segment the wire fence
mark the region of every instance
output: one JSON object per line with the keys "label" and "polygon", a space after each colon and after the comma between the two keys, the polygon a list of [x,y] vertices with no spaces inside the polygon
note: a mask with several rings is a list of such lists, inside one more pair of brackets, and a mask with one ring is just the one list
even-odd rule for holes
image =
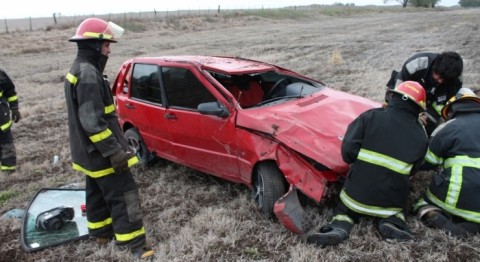
{"label": "wire fence", "polygon": [[[3,26],[0,27],[0,33],[9,33],[17,31],[22,31],[47,30],[52,27],[64,25],[71,25],[75,26],[88,17],[97,17],[106,20],[116,21],[143,20],[160,20],[179,17],[210,16],[222,14],[225,15],[231,14],[236,12],[262,10],[271,10],[279,8],[265,9],[220,9],[220,5],[218,9],[188,10],[164,11],[155,11],[133,12],[113,14],[93,15],[95,14],[78,16],[63,16],[52,13],[52,17],[32,18],[32,17],[20,19],[4,19]],[[281,9],[298,10],[305,10],[315,8],[314,6],[293,6],[291,7],[283,8]]]}

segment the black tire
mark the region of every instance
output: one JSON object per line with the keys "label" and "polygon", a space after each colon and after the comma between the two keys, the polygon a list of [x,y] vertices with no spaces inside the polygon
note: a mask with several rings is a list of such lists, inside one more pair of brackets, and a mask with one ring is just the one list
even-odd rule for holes
{"label": "black tire", "polygon": [[53,218],[47,221],[47,227],[49,231],[58,230],[62,228],[64,224],[62,220],[59,218]]}
{"label": "black tire", "polygon": [[253,185],[251,193],[252,200],[254,200],[258,207],[261,212],[266,216],[270,218],[274,216],[274,204],[286,193],[287,185],[283,175],[274,162],[266,162],[258,165],[255,171],[253,178]]}
{"label": "black tire", "polygon": [[137,129],[135,128],[131,128],[126,130],[124,135],[130,148],[135,155],[139,158],[141,166],[145,167],[150,163],[151,159],[151,155],[141,137]]}

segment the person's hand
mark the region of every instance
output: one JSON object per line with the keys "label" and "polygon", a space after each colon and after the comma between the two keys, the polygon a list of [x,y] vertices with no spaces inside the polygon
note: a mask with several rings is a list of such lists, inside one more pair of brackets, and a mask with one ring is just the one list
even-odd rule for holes
{"label": "person's hand", "polygon": [[120,150],[118,151],[109,157],[109,158],[114,169],[116,173],[122,173],[128,170],[128,163],[127,154],[122,150]]}
{"label": "person's hand", "polygon": [[425,112],[421,112],[423,113],[420,113],[418,119],[420,123],[424,126],[428,125],[427,124],[428,117],[426,113]]}
{"label": "person's hand", "polygon": [[12,114],[12,120],[16,123],[21,119],[21,115],[18,109],[13,109],[11,110]]}

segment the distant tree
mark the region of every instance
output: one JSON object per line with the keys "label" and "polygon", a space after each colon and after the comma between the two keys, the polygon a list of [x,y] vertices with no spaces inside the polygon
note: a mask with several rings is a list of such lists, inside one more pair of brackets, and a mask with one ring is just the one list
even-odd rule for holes
{"label": "distant tree", "polygon": [[[401,4],[404,9],[407,5],[409,0],[393,0]],[[384,3],[386,3],[392,0],[384,0]]]}
{"label": "distant tree", "polygon": [[460,0],[459,2],[460,6],[465,7],[480,7],[480,0]]}
{"label": "distant tree", "polygon": [[441,1],[439,0],[410,0],[412,5],[416,7],[421,7],[430,8],[428,7],[434,8],[437,3]]}

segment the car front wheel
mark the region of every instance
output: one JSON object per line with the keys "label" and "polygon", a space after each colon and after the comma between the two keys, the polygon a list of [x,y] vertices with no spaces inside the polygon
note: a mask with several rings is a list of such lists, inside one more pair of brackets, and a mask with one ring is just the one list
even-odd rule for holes
{"label": "car front wheel", "polygon": [[130,148],[135,155],[139,158],[140,162],[140,164],[144,167],[146,167],[149,162],[150,158],[150,153],[147,148],[140,135],[136,128],[131,128],[127,130],[126,129],[125,134],[124,134]]}
{"label": "car front wheel", "polygon": [[251,193],[252,198],[255,202],[262,213],[268,217],[273,217],[274,213],[273,209],[276,201],[282,197],[286,192],[286,183],[284,179],[283,175],[274,162],[266,162],[260,164],[256,169],[253,179],[253,185]]}

